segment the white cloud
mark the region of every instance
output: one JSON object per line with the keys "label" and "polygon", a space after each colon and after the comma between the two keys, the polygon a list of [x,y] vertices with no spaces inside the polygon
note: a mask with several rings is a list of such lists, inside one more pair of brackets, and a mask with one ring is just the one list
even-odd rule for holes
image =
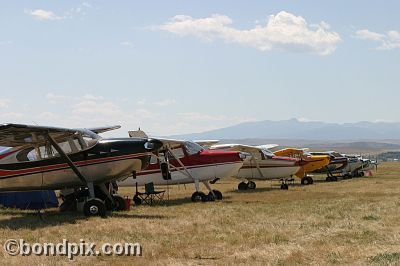
{"label": "white cloud", "polygon": [[381,34],[367,30],[368,29],[362,29],[364,30],[360,30],[356,31],[355,36],[360,39],[369,40],[373,40],[377,41],[382,40],[385,36]]}
{"label": "white cloud", "polygon": [[380,44],[377,48],[377,49],[384,50],[389,50],[393,49],[400,48],[400,32],[394,30],[388,31],[384,33],[383,34],[371,31],[367,29],[363,29],[355,32],[355,37],[359,39],[366,40],[376,41],[380,43]]}
{"label": "white cloud", "polygon": [[34,17],[36,19],[44,21],[47,20],[59,20],[63,18],[59,16],[58,16],[51,11],[47,10],[39,9],[35,9],[37,10],[25,10],[25,13],[30,15]]}
{"label": "white cloud", "polygon": [[85,2],[82,3],[76,7],[71,8],[67,11],[62,12],[62,15],[56,15],[53,11],[49,10],[40,9],[30,10],[23,10],[26,14],[30,15],[36,19],[43,21],[51,21],[67,19],[71,19],[75,17],[82,17],[86,15],[86,11],[90,8],[92,8],[92,7],[89,3]]}
{"label": "white cloud", "polygon": [[333,53],[341,39],[338,33],[329,30],[329,25],[325,22],[309,25],[303,17],[294,15],[284,11],[280,11],[277,15],[270,15],[265,26],[257,24],[254,28],[246,30],[237,29],[232,26],[233,22],[228,16],[216,14],[206,18],[197,19],[184,15],[178,15],[172,18],[167,22],[155,28],[166,31],[182,36],[194,36],[206,41],[212,41],[220,39],[230,43],[237,43],[255,48],[262,51],[279,50],[284,51],[307,52],[322,55],[327,55]]}

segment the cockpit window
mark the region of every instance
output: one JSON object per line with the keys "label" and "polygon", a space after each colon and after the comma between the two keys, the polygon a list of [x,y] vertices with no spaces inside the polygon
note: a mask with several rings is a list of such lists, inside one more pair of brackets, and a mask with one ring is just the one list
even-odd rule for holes
{"label": "cockpit window", "polygon": [[[21,162],[30,161],[34,161],[51,158],[55,157],[60,156],[58,152],[55,148],[50,142],[46,142],[44,145],[38,146],[31,146],[24,149],[19,152],[15,157],[17,161]],[[80,135],[76,135],[66,139],[64,138],[61,142],[57,142],[57,143],[63,151],[64,153],[68,154],[75,153],[93,146],[97,143],[98,139],[93,139],[89,137],[84,137]]]}
{"label": "cockpit window", "polygon": [[204,150],[204,148],[198,144],[193,142],[188,142],[190,141],[186,142],[185,142],[184,146],[185,146],[187,153],[190,155],[196,154]]}
{"label": "cockpit window", "polygon": [[264,149],[261,150],[261,151],[266,158],[270,158],[274,156],[275,156],[271,151]]}

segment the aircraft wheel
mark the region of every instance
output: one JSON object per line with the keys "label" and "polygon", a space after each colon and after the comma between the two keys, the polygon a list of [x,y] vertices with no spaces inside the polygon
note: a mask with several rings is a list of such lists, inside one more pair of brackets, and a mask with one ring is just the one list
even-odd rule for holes
{"label": "aircraft wheel", "polygon": [[289,188],[288,184],[281,184],[281,190],[288,190]]}
{"label": "aircraft wheel", "polygon": [[95,199],[91,199],[84,203],[83,210],[86,217],[96,216],[105,217],[106,215],[106,208],[105,203],[101,200],[97,198],[93,198]]}
{"label": "aircraft wheel", "polygon": [[116,211],[120,211],[125,210],[125,201],[123,197],[117,194],[114,194],[112,197],[114,201],[114,210]]}
{"label": "aircraft wheel", "polygon": [[216,199],[214,195],[210,192],[209,193],[207,196],[207,201],[215,201]]}
{"label": "aircraft wheel", "polygon": [[301,180],[301,184],[304,185],[309,185],[313,184],[313,179],[311,177],[307,176],[303,177]]}
{"label": "aircraft wheel", "polygon": [[238,189],[241,190],[247,190],[248,188],[247,184],[245,182],[241,182],[240,184],[239,182]]}
{"label": "aircraft wheel", "polygon": [[135,204],[136,206],[137,204],[137,206],[142,204],[142,199],[137,195],[136,194],[133,198],[133,200]]}
{"label": "aircraft wheel", "polygon": [[256,187],[256,183],[252,181],[249,181],[247,184],[247,188],[249,189],[253,189],[253,191]]}
{"label": "aircraft wheel", "polygon": [[202,192],[195,192],[193,193],[191,198],[192,202],[197,202],[201,201],[203,202],[207,201],[207,196]]}
{"label": "aircraft wheel", "polygon": [[339,179],[335,176],[333,176],[332,179],[333,182],[337,182],[338,180]]}
{"label": "aircraft wheel", "polygon": [[213,190],[214,196],[215,194],[215,199],[218,200],[222,200],[223,198],[222,193],[218,190]]}
{"label": "aircraft wheel", "polygon": [[364,177],[365,175],[365,173],[364,172],[360,172],[360,177]]}

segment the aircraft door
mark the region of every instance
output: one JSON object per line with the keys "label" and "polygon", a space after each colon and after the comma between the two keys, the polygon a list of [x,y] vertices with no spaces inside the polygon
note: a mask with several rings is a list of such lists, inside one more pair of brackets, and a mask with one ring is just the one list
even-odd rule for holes
{"label": "aircraft door", "polygon": [[168,156],[161,156],[160,161],[160,166],[162,178],[165,180],[171,180],[171,173],[169,167],[169,163]]}

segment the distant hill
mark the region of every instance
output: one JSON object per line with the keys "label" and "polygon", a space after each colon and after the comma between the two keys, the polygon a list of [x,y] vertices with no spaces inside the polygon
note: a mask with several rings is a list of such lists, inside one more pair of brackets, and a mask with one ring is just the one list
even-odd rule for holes
{"label": "distant hill", "polygon": [[332,141],[347,140],[363,141],[366,140],[385,140],[392,139],[398,141],[400,138],[400,123],[376,122],[368,122],[346,123],[340,124],[336,123],[314,122],[305,122],[294,119],[289,120],[275,121],[269,121],[247,122],[232,126],[214,130],[198,133],[171,136],[175,138],[190,139],[275,139],[279,140],[286,139],[309,140],[328,140]]}

